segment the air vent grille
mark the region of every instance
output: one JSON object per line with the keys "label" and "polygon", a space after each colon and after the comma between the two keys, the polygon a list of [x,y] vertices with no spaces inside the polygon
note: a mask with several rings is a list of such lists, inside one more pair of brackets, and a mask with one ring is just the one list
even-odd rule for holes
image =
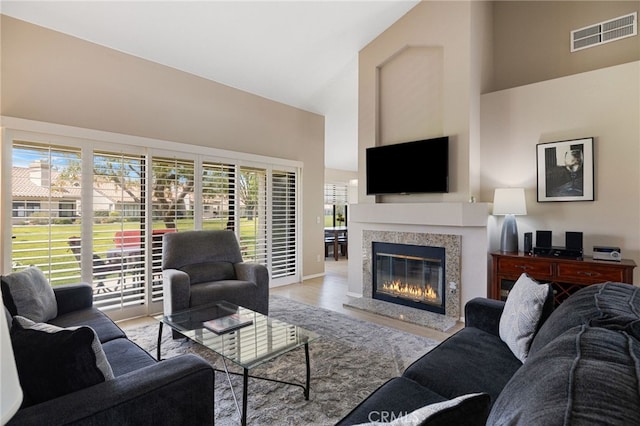
{"label": "air vent grille", "polygon": [[571,32],[571,52],[603,44],[624,38],[637,35],[637,12],[578,29]]}

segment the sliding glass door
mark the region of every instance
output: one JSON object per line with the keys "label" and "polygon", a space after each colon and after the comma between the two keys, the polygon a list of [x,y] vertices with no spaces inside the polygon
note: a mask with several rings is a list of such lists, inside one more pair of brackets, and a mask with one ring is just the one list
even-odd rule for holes
{"label": "sliding glass door", "polygon": [[105,146],[74,140],[59,144],[13,139],[11,151],[11,195],[11,229],[10,251],[12,270],[19,270],[32,264],[41,269],[54,285],[83,281],[93,283],[95,305],[116,317],[134,316],[160,310],[163,299],[161,269],[162,238],[165,233],[201,229],[229,229],[234,231],[239,240],[244,260],[263,263],[270,269],[273,285],[299,281],[298,219],[298,169],[290,168],[220,160],[201,154],[166,155],[166,151],[155,153],[153,149],[127,146]]}

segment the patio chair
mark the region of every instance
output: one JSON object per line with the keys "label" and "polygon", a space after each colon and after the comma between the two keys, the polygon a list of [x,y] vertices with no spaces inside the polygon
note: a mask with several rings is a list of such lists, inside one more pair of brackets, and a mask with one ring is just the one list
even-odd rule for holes
{"label": "patio chair", "polygon": [[[97,282],[95,290],[94,290],[96,294],[109,292],[113,290],[105,286],[104,282],[109,276],[121,271],[122,267],[122,258],[110,258],[104,259],[94,253],[93,256],[93,275]],[[76,236],[71,236],[67,242],[77,261],[80,265],[81,259],[81,239]],[[118,279],[118,286],[120,283],[120,276]],[[115,289],[117,290],[117,285]]]}

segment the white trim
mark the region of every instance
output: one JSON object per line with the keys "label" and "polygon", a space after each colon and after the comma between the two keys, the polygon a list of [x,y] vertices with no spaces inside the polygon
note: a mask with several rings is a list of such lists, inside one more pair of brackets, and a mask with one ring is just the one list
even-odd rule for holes
{"label": "white trim", "polygon": [[290,276],[284,277],[276,280],[276,281],[271,280],[270,283],[269,288],[276,288],[298,283],[300,282],[297,278],[297,276],[292,275]]}
{"label": "white trim", "polygon": [[[4,176],[0,180],[0,211],[7,212],[12,210],[12,197],[6,194],[11,194],[11,179],[4,178],[11,175],[11,169],[12,165],[10,160],[11,156],[12,144],[7,142],[11,136],[11,132],[3,128],[0,130],[2,138],[2,143],[0,143],[0,176]],[[0,265],[0,273],[4,275],[12,271],[10,257],[7,253],[10,252],[10,242],[11,236],[4,235],[0,237],[0,254],[2,254]],[[0,229],[7,230],[11,229],[11,214],[0,214]]]}
{"label": "white trim", "polygon": [[[116,133],[4,116],[0,116],[0,128],[2,139],[2,147],[0,151],[0,171],[11,170],[11,149],[14,140],[23,140],[38,143],[77,147],[84,151],[107,151],[120,152],[126,147],[127,152],[146,156],[148,164],[153,157],[177,158],[195,161],[196,167],[195,172],[199,172],[202,161],[234,164],[238,170],[243,167],[255,167],[265,170],[269,177],[273,170],[296,173],[296,233],[296,250],[298,254],[296,261],[296,274],[271,281],[272,286],[286,285],[300,281],[302,271],[301,267],[303,258],[302,247],[303,213],[302,209],[303,169],[304,162],[214,148]],[[2,273],[8,273],[11,268],[10,235],[0,237],[0,260]],[[11,179],[2,179],[0,186],[0,203],[5,212],[11,212]],[[124,311],[118,310],[109,311],[109,315],[115,317],[146,314],[130,307]],[[0,214],[0,221],[3,229],[11,229],[11,213]],[[161,309],[161,303],[152,302],[150,291],[147,295],[146,306],[151,310]],[[90,257],[83,258],[82,271],[91,270],[92,266]],[[83,221],[82,234],[86,235],[91,229],[91,221]],[[239,223],[239,208],[236,208],[236,223]],[[151,230],[151,218],[147,217],[147,227]],[[195,211],[200,211],[200,203],[196,201]],[[147,179],[150,179],[151,168],[147,168]],[[83,209],[89,208],[90,204],[83,204]],[[201,181],[195,184],[201,188]],[[193,225],[198,226],[198,220]],[[267,227],[272,225],[267,221]]]}
{"label": "white trim", "polygon": [[347,291],[347,296],[357,298],[362,298],[363,296],[363,294],[362,293],[358,293],[350,291]]}
{"label": "white trim", "polygon": [[94,141],[101,143],[115,143],[119,145],[128,145],[151,148],[158,151],[165,150],[171,151],[174,156],[176,151],[183,153],[213,156],[219,159],[228,159],[236,162],[240,161],[257,162],[263,167],[267,164],[303,168],[303,162],[299,161],[226,150],[212,147],[208,147],[150,138],[76,127],[5,116],[0,116],[0,127],[20,131],[47,134],[47,140],[51,142],[51,135],[56,135],[67,137]]}
{"label": "white trim", "polygon": [[302,277],[302,281],[304,281],[317,278],[323,277],[327,274],[324,272],[316,274],[308,275]]}

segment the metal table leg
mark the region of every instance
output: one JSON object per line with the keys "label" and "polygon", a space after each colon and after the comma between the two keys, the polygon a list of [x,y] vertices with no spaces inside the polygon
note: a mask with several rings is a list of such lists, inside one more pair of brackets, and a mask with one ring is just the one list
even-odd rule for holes
{"label": "metal table leg", "polygon": [[229,371],[225,357],[221,357],[222,359],[224,370],[215,369],[215,371],[225,372],[232,396],[236,406],[236,409],[241,418],[241,425],[246,426],[247,422],[248,392],[248,379],[251,378],[300,387],[303,389],[305,400],[309,400],[310,394],[310,387],[311,371],[310,364],[309,343],[304,344],[306,367],[306,381],[305,385],[297,383],[249,375],[249,370],[243,367],[243,383],[242,408],[240,408],[231,380],[231,375],[240,375],[240,373]]}
{"label": "metal table leg", "polygon": [[306,384],[304,390],[304,392],[305,400],[309,400],[310,388],[310,377],[311,373],[310,364],[309,349],[308,342],[304,344],[306,363]]}
{"label": "metal table leg", "polygon": [[244,368],[243,371],[243,397],[242,406],[243,404],[242,410],[241,425],[246,426],[247,422],[247,413],[248,391],[248,369]]}
{"label": "metal table leg", "polygon": [[157,360],[160,361],[161,361],[161,345],[163,326],[163,322],[160,321],[159,324],[159,329],[157,343]]}

